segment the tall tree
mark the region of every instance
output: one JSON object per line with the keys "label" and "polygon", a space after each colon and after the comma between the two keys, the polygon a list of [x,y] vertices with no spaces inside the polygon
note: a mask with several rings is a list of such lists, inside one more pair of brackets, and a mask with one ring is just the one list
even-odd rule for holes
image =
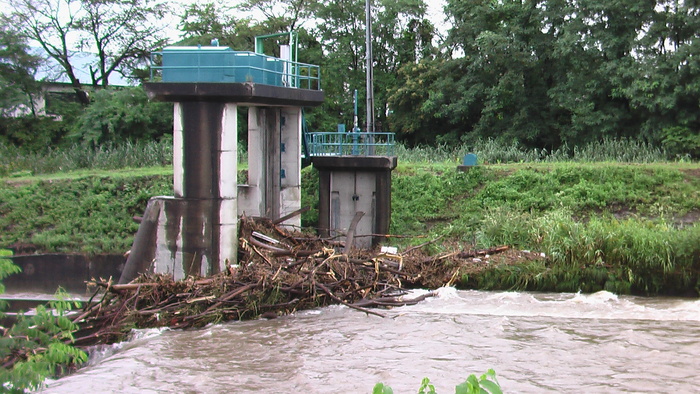
{"label": "tall tree", "polygon": [[653,14],[640,37],[636,51],[634,68],[628,71],[629,78],[619,89],[630,101],[630,105],[643,121],[641,132],[655,142],[660,142],[673,153],[680,154],[687,153],[700,158],[700,3],[693,1],[671,0],[660,0],[653,9]]}
{"label": "tall tree", "polygon": [[0,116],[6,116],[15,114],[23,107],[28,109],[32,116],[36,116],[34,98],[40,90],[40,84],[35,80],[34,76],[42,62],[41,58],[31,53],[25,39],[7,25],[1,25],[0,30]]}
{"label": "tall tree", "polygon": [[[165,6],[149,0],[17,0],[12,2],[12,13],[2,21],[17,26],[25,37],[38,43],[52,59],[60,65],[75,91],[79,101],[85,104],[89,103],[83,84],[105,87],[109,85],[109,75],[116,71],[127,75],[137,62],[145,60],[152,50],[162,47],[166,41],[162,27],[162,20],[168,14]],[[78,51],[95,51],[98,60],[89,68],[91,81],[80,81],[76,75],[73,55]]]}
{"label": "tall tree", "polygon": [[532,144],[557,144],[556,137],[547,104],[547,69],[550,50],[541,20],[541,10],[536,1],[505,0],[501,1],[481,0],[468,2],[449,0],[445,11],[453,26],[450,30],[446,44],[454,57],[443,63],[440,77],[430,89],[439,91],[438,102],[429,107],[437,118],[444,119],[450,126],[442,132],[450,136],[449,140],[485,137],[497,137],[526,141]]}
{"label": "tall tree", "polygon": [[[320,3],[315,15],[319,22],[315,30],[320,38],[325,58],[322,68],[327,99],[322,109],[332,114],[336,121],[352,125],[353,103],[353,90],[357,89],[360,93],[359,113],[365,113],[365,27],[365,0],[326,1]],[[386,124],[386,116],[390,109],[387,104],[389,92],[393,90],[398,82],[396,78],[398,70],[403,64],[414,63],[422,58],[433,54],[432,42],[435,30],[426,17],[426,4],[421,0],[372,0],[373,60],[375,83],[375,110],[379,123]]]}

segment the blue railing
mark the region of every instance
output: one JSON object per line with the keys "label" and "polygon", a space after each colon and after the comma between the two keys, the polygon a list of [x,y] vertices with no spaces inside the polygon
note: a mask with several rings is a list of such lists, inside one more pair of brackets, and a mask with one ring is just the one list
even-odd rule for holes
{"label": "blue railing", "polygon": [[394,156],[395,134],[391,133],[344,132],[315,132],[305,134],[310,157],[311,156]]}
{"label": "blue railing", "polygon": [[320,66],[291,61],[246,51],[234,51],[227,47],[166,47],[162,51],[151,53],[151,82],[159,79],[165,82],[200,82],[239,83],[250,82],[275,86],[317,90],[321,90]]}

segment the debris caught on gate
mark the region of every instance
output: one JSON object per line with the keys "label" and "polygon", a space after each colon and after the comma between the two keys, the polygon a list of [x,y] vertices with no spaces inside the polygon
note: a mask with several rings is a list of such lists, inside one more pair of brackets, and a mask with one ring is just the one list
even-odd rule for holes
{"label": "debris caught on gate", "polygon": [[341,242],[290,232],[268,219],[242,217],[240,225],[238,262],[228,266],[225,271],[209,277],[174,281],[169,275],[143,274],[129,284],[115,284],[110,280],[95,280],[90,283],[98,288],[92,300],[73,321],[81,327],[74,335],[76,345],[82,347],[124,340],[132,328],[170,327],[182,329],[202,327],[211,323],[260,317],[271,318],[301,310],[333,304],[341,304],[369,315],[384,317],[380,309],[415,304],[435,294],[431,292],[411,297],[408,288],[434,288],[455,283],[461,268],[468,264],[478,268],[475,257],[482,257],[508,251],[508,247],[451,252],[430,257],[420,250],[426,243],[397,254],[394,249],[364,250],[349,249]]}

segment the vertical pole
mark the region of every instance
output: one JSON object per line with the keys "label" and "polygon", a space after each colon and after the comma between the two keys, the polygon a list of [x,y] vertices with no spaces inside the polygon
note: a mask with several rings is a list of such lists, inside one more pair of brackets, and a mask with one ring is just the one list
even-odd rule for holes
{"label": "vertical pole", "polygon": [[367,98],[366,96],[367,106],[366,110],[367,112],[367,123],[366,132],[373,133],[375,120],[374,107],[373,80],[373,61],[372,40],[371,17],[371,9],[370,4],[371,0],[366,0],[366,80]]}
{"label": "vertical pole", "polygon": [[[352,131],[352,137],[353,143],[352,152],[353,156],[358,154],[358,149],[357,145],[358,139],[358,134],[357,134],[360,130],[358,126],[358,110],[357,99],[358,99],[357,95],[357,91],[355,88],[354,93],[354,125]],[[342,140],[344,136],[339,136]],[[343,154],[342,149],[339,153]]]}

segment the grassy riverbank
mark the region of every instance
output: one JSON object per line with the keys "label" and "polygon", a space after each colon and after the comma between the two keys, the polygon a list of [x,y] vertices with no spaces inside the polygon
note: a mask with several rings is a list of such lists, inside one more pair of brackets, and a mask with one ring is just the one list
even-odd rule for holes
{"label": "grassy riverbank", "polygon": [[[476,273],[462,273],[460,287],[487,289],[508,289],[583,292],[606,290],[617,293],[696,295],[698,290],[698,270],[700,266],[700,226],[696,223],[700,213],[700,167],[688,164],[657,164],[635,165],[612,163],[553,163],[482,166],[462,175],[447,166],[409,166],[397,169],[394,181],[394,209],[392,219],[392,233],[424,233],[432,239],[442,235],[448,247],[474,244],[478,247],[505,245],[543,253],[547,258],[514,265],[493,261]],[[441,252],[437,244],[432,253]]]}
{"label": "grassy riverbank", "polygon": [[[542,160],[528,163],[482,165],[464,173],[456,172],[456,161],[404,160],[400,158],[399,167],[394,171],[391,233],[402,237],[391,238],[389,242],[403,248],[441,238],[423,249],[433,255],[451,250],[507,245],[544,254],[547,258],[513,264],[499,261],[496,257],[479,269],[460,272],[457,285],[465,288],[570,291],[595,291],[604,289],[618,293],[697,295],[700,260],[700,224],[700,165],[691,163],[672,163],[622,164],[615,162],[572,163]],[[14,247],[24,251],[100,253],[122,253],[130,248],[137,225],[131,217],[141,215],[150,196],[172,194],[171,168],[150,167],[133,170],[86,170],[37,176],[17,176],[2,178],[0,185],[0,247]],[[308,167],[303,174],[303,204],[315,207],[317,203],[316,173]],[[304,225],[313,226],[318,217],[313,208],[303,219]],[[442,264],[455,264],[449,258]]]}

